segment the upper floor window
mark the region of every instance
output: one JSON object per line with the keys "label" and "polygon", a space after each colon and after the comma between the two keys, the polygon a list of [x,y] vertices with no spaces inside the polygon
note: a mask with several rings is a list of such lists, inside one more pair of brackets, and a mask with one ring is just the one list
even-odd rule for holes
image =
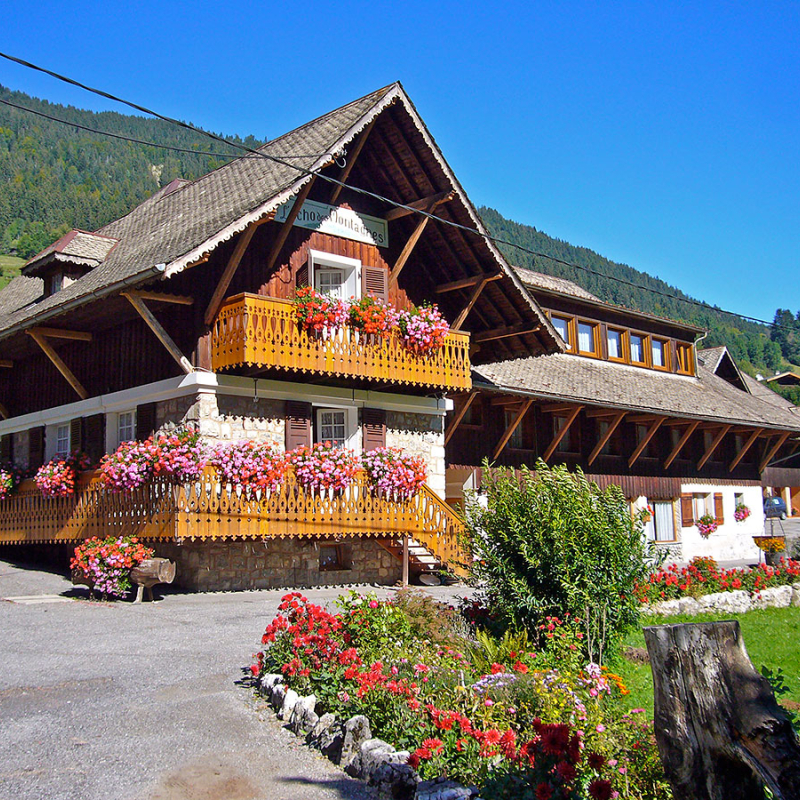
{"label": "upper floor window", "polygon": [[588,322],[578,321],[578,349],[580,353],[597,355],[597,338],[596,333],[597,325]]}
{"label": "upper floor window", "polygon": [[645,344],[645,340],[643,336],[636,334],[630,334],[630,353],[631,363],[638,364],[646,364]]}
{"label": "upper floor window", "polygon": [[318,434],[317,439],[321,442],[329,442],[336,447],[343,447],[347,446],[348,437],[347,434],[347,413],[345,409],[317,409],[317,426]]}
{"label": "upper floor window", "polygon": [[360,260],[314,250],[309,250],[309,284],[318,292],[342,299],[360,296],[361,274],[361,264]]}
{"label": "upper floor window", "polygon": [[692,349],[691,345],[683,343],[677,343],[676,348],[677,362],[677,370],[679,373],[691,375],[695,371],[693,370]]}
{"label": "upper floor window", "polygon": [[556,331],[565,343],[571,346],[570,335],[569,336],[570,323],[568,319],[556,316],[552,316],[551,319],[552,324]]}
{"label": "upper floor window", "polygon": [[607,334],[607,338],[608,356],[609,360],[624,361],[625,357],[624,348],[624,331],[616,329],[609,328]]}
{"label": "upper floor window", "polygon": [[118,443],[132,441],[135,437],[135,411],[123,412],[118,414],[117,423],[118,421]]}
{"label": "upper floor window", "polygon": [[66,458],[70,453],[71,446],[70,427],[69,422],[56,426],[56,443],[55,458]]}
{"label": "upper floor window", "polygon": [[668,343],[662,339],[653,338],[651,342],[652,366],[657,369],[668,369],[669,365],[668,360]]}

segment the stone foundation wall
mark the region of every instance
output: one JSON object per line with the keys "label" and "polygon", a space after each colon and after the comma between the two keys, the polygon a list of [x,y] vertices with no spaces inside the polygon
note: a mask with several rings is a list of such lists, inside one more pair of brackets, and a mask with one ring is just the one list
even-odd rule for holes
{"label": "stone foundation wall", "polygon": [[284,588],[300,588],[330,585],[334,586],[367,583],[391,585],[401,579],[401,563],[372,539],[349,539],[339,543],[347,553],[350,569],[320,571],[320,547],[334,545],[332,540],[315,540],[307,539],[272,539],[264,541],[186,541],[182,544],[159,542],[154,543],[157,556],[171,559],[177,563],[175,585],[193,591],[215,591]]}
{"label": "stone foundation wall", "polygon": [[444,417],[426,414],[388,411],[386,421],[387,430],[386,437],[387,446],[399,448],[409,455],[422,457],[427,464],[429,476],[427,483],[443,500],[445,496],[446,476],[444,438]]}

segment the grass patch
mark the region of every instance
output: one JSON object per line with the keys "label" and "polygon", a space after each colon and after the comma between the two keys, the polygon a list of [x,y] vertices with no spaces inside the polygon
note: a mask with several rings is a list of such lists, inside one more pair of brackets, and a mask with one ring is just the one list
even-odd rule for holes
{"label": "grass patch", "polygon": [[[781,669],[789,692],[780,699],[800,703],[800,607],[755,610],[741,614],[707,614],[695,616],[651,617],[642,618],[641,627],[629,634],[624,642],[625,647],[645,648],[642,627],[669,623],[704,622],[734,619],[738,620],[749,657],[758,672],[763,664],[774,671]],[[640,707],[646,709],[651,719],[653,715],[653,684],[650,664],[637,664],[621,657],[612,667],[624,680],[631,693],[625,699],[631,708]]]}
{"label": "grass patch", "polygon": [[26,263],[24,259],[18,257],[5,255],[0,255],[0,288],[9,283],[12,279],[18,275],[22,266]]}

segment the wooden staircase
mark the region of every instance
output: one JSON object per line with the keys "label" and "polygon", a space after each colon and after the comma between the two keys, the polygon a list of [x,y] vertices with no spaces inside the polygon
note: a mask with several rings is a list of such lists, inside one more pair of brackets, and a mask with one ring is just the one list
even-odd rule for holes
{"label": "wooden staircase", "polygon": [[[442,560],[418,541],[409,537],[408,551],[409,571],[410,576],[417,576],[436,572],[444,567]],[[377,540],[378,544],[386,550],[402,563],[403,559],[403,538],[386,538]]]}

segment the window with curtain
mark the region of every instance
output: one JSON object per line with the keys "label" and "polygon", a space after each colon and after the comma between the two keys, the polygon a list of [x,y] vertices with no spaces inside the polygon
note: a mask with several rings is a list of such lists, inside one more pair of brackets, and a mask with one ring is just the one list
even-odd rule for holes
{"label": "window with curtain", "polygon": [[653,503],[654,513],[654,517],[655,541],[675,541],[676,537],[675,532],[673,506],[672,502],[667,501]]}
{"label": "window with curtain", "polygon": [[643,337],[635,334],[630,334],[630,343],[631,363],[645,363],[644,342]]}
{"label": "window with curtain", "polygon": [[596,349],[595,326],[591,324],[583,322],[578,322],[578,348],[580,352],[593,354],[596,353]]}
{"label": "window with curtain", "polygon": [[609,329],[607,334],[608,354],[609,359],[624,359],[624,355],[622,339],[623,335],[622,331],[613,329]]}
{"label": "window with curtain", "polygon": [[658,339],[653,339],[651,347],[652,353],[652,363],[655,368],[665,368],[667,365],[667,359],[666,342]]}
{"label": "window with curtain", "polygon": [[556,331],[565,343],[570,344],[569,331],[569,320],[565,318],[555,316],[551,316],[551,320],[552,324]]}

